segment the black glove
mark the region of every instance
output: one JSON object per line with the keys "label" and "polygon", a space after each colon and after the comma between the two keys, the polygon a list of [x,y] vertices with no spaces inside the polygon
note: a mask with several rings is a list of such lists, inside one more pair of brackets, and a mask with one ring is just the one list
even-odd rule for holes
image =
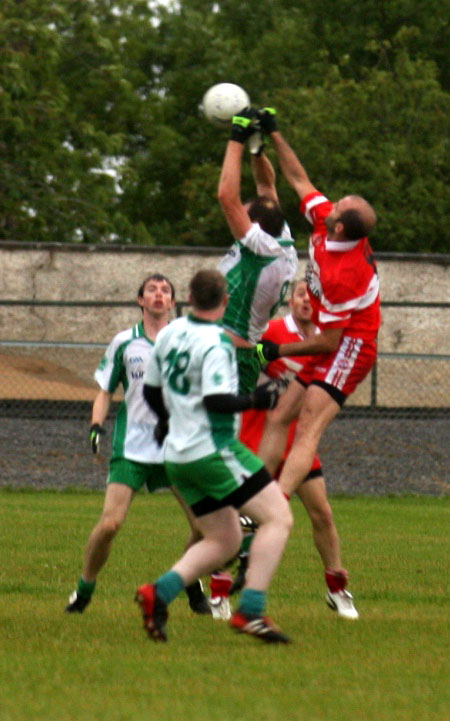
{"label": "black glove", "polygon": [[255,131],[259,129],[259,119],[257,111],[253,108],[248,107],[244,108],[232,118],[232,123],[230,139],[243,144]]}
{"label": "black glove", "polygon": [[100,439],[101,435],[107,434],[105,430],[100,424],[96,423],[91,425],[90,430],[90,443],[93,454],[97,454],[99,450],[100,443]]}
{"label": "black glove", "polygon": [[279,345],[271,341],[267,340],[264,340],[257,344],[256,349],[259,360],[262,366],[266,365],[266,364],[279,358]]}
{"label": "black glove", "polygon": [[168,431],[168,420],[160,418],[157,423],[154,429],[154,437],[158,445],[161,447],[167,435]]}
{"label": "black glove", "polygon": [[269,135],[273,132],[277,131],[278,129],[276,116],[278,112],[273,108],[268,107],[258,110],[258,116],[259,120],[261,129],[264,134]]}
{"label": "black glove", "polygon": [[252,408],[259,410],[271,410],[276,407],[279,397],[279,393],[276,384],[270,381],[257,387],[250,395],[252,403]]}

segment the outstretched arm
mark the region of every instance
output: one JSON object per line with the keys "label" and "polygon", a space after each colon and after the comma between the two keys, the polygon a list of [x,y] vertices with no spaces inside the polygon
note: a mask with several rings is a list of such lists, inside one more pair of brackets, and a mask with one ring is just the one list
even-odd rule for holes
{"label": "outstretched arm", "polygon": [[275,202],[279,202],[276,186],[276,175],[272,164],[268,157],[263,153],[260,155],[252,155],[251,158],[252,170],[258,196],[266,196],[272,198]]}
{"label": "outstretched arm", "polygon": [[257,344],[257,353],[262,366],[281,357],[288,356],[292,356],[315,355],[325,353],[334,353],[339,347],[343,332],[343,327],[324,329],[321,333],[310,336],[301,341],[285,344],[278,344],[268,340],[263,340]]}
{"label": "outstretched arm", "polygon": [[278,130],[277,119],[277,114],[275,108],[263,108],[258,114],[261,129],[266,136],[270,136],[278,156],[282,171],[288,182],[294,189],[301,200],[310,193],[316,190],[309,178],[304,167],[293,150]]}
{"label": "outstretched arm", "polygon": [[244,151],[244,147],[242,143],[230,140],[227,145],[220,178],[218,190],[218,198],[227,221],[233,236],[237,239],[243,238],[251,227],[251,221],[240,197],[241,187],[241,176],[242,156]]}
{"label": "outstretched arm", "polygon": [[254,132],[254,123],[257,117],[257,111],[251,108],[244,108],[239,114],[233,117],[230,138],[226,150],[219,182],[218,197],[227,221],[233,235],[237,239],[243,238],[251,227],[252,224],[247,211],[241,200],[241,179],[242,159],[245,143]]}
{"label": "outstretched arm", "polygon": [[271,380],[267,383],[257,386],[254,391],[249,394],[237,395],[230,393],[211,394],[203,397],[203,402],[208,412],[223,414],[227,414],[245,411],[249,409],[266,410],[270,410],[276,407],[278,401],[279,393],[278,387]]}
{"label": "outstretched arm", "polygon": [[270,136],[277,153],[282,171],[288,182],[294,189],[301,200],[307,195],[317,189],[311,182],[303,166],[295,153],[279,131],[274,131]]}

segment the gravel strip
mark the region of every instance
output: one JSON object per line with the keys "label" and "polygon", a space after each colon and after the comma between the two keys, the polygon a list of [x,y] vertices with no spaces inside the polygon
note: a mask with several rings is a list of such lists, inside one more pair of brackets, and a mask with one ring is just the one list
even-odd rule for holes
{"label": "gravel strip", "polygon": [[[350,418],[340,417],[333,422],[322,439],[320,453],[330,494],[360,495],[419,494],[438,496],[450,495],[450,420],[446,418],[434,419]],[[69,488],[104,489],[108,466],[106,456],[99,460],[91,454],[88,439],[89,422],[78,419],[43,419],[0,418],[0,487],[29,487],[37,489],[64,489]],[[109,456],[112,421],[107,422],[108,435],[102,446],[103,454]]]}

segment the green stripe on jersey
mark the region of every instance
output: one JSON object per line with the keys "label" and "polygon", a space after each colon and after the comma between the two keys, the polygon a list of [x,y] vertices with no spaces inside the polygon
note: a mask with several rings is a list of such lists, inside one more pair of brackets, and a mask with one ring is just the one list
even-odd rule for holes
{"label": "green stripe on jersey", "polygon": [[239,263],[229,270],[226,276],[230,300],[222,321],[224,326],[231,328],[242,337],[247,338],[251,319],[250,311],[261,273],[269,265],[276,261],[279,256],[260,256],[248,250],[245,246],[241,246],[241,258]]}

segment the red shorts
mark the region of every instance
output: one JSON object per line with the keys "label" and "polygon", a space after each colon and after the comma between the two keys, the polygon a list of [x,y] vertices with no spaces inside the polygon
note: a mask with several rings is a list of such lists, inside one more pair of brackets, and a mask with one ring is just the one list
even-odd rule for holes
{"label": "red shorts", "polygon": [[311,356],[311,361],[297,376],[299,381],[306,386],[313,382],[318,381],[332,387],[345,397],[351,394],[371,370],[376,360],[377,354],[377,345],[376,340],[367,341],[349,336],[343,336],[339,347],[336,352]]}

